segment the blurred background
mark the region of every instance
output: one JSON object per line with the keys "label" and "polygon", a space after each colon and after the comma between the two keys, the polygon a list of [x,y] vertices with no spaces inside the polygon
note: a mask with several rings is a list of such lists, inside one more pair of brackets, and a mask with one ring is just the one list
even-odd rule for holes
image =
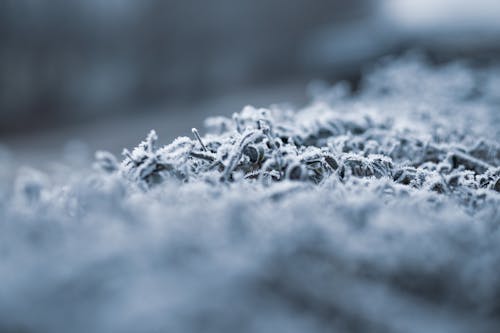
{"label": "blurred background", "polygon": [[117,154],[124,147],[134,146],[152,127],[158,130],[162,144],[180,135],[190,135],[190,127],[199,127],[207,116],[231,114],[249,103],[259,106],[285,102],[297,106],[305,104],[308,82],[318,79],[331,83],[346,79],[355,88],[362,72],[382,56],[399,54],[409,49],[425,50],[435,62],[466,58],[481,62],[493,61],[500,53],[500,0],[477,0],[471,3],[458,0],[215,0],[205,2],[192,0],[1,0],[0,5],[0,142],[22,160],[48,159],[64,150],[67,142],[84,141],[89,150],[108,149]]}

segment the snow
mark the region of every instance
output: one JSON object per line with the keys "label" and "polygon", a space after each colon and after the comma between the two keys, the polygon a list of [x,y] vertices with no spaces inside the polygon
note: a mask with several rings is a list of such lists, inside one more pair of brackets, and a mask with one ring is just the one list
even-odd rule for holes
{"label": "snow", "polygon": [[98,151],[92,168],[76,154],[60,159],[47,172],[25,168],[14,171],[8,153],[0,153],[0,330],[35,332],[466,332],[496,332],[500,324],[500,278],[497,273],[500,262],[500,122],[498,110],[499,86],[495,84],[497,68],[474,68],[460,62],[434,68],[418,56],[413,55],[385,62],[365,78],[360,92],[352,96],[337,86],[317,96],[301,111],[277,106],[265,109],[246,107],[231,118],[207,119],[209,133],[192,138],[181,137],[164,146],[154,131],[132,151],[126,150],[121,161],[108,152]]}

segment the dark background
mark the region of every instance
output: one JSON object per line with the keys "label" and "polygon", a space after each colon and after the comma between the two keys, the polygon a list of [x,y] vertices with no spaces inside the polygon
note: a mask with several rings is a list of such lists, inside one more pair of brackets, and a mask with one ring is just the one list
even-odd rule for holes
{"label": "dark background", "polygon": [[90,144],[91,148],[117,149],[134,143],[150,128],[157,128],[165,141],[189,131],[192,126],[200,126],[202,119],[209,115],[226,114],[237,111],[246,104],[266,104],[285,101],[298,105],[306,102],[306,86],[312,79],[321,79],[332,83],[338,80],[348,80],[355,86],[362,71],[382,56],[401,53],[408,49],[423,49],[439,60],[463,57],[479,59],[497,57],[499,48],[500,2],[479,0],[472,4],[464,4],[457,0],[446,0],[438,4],[428,0],[346,0],[213,0],[209,1],[187,0],[1,0],[0,5],[0,141],[15,151],[26,151],[28,155],[60,148],[67,140],[80,139]]}

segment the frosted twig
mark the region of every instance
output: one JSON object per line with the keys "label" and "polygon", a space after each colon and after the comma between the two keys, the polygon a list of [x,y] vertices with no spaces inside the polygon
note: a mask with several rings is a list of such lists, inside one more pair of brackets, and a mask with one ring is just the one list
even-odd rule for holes
{"label": "frosted twig", "polygon": [[202,150],[207,151],[208,151],[201,138],[199,134],[199,133],[196,128],[192,128],[192,132],[200,144],[202,148]]}

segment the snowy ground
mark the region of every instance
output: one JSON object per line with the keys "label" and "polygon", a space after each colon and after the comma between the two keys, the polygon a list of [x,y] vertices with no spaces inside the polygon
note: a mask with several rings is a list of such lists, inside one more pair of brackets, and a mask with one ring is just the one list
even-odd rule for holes
{"label": "snowy ground", "polygon": [[139,146],[118,159],[106,152],[98,152],[94,166],[71,152],[44,172],[11,168],[6,156],[0,166],[0,250],[0,330],[8,332],[476,332],[497,332],[500,325],[500,168],[500,68],[472,68],[459,62],[434,69],[418,57],[410,56],[381,66],[365,79],[360,93],[351,97],[343,85],[317,91],[317,98],[298,112],[284,107],[257,109],[249,107],[232,117],[207,120],[209,134],[180,138],[167,145],[152,132]]}

